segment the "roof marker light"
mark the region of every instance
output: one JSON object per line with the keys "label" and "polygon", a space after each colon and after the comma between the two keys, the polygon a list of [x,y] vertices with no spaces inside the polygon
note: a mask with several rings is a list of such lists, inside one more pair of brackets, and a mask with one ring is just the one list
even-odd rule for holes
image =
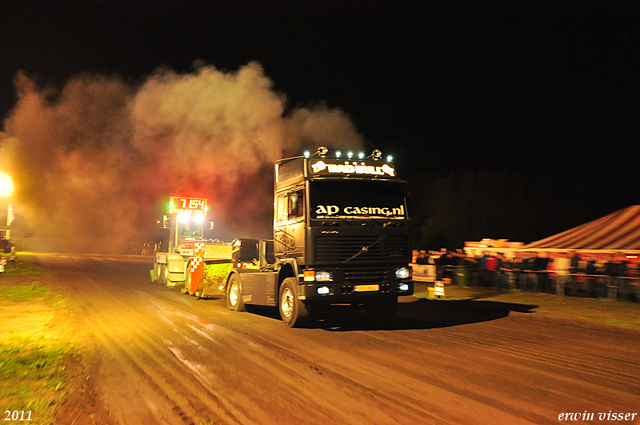
{"label": "roof marker light", "polygon": [[309,158],[310,156],[310,151],[306,150],[308,151],[304,151],[304,156],[305,158]]}
{"label": "roof marker light", "polygon": [[393,157],[392,155],[388,155],[387,158],[387,162],[393,162]]}
{"label": "roof marker light", "polygon": [[342,154],[341,151],[336,151],[335,155],[336,155],[337,158],[340,158]]}
{"label": "roof marker light", "polygon": [[365,155],[365,153],[363,152],[359,152],[358,154],[358,158],[361,159],[363,159]]}
{"label": "roof marker light", "polygon": [[347,153],[347,156],[350,160],[353,156],[353,153],[354,152],[350,151]]}

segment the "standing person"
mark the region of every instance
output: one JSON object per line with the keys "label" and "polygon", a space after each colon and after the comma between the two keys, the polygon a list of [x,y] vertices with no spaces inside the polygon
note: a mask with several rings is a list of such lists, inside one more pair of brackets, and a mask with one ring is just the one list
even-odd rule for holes
{"label": "standing person", "polygon": [[579,288],[579,284],[578,273],[581,259],[577,252],[573,251],[570,259],[569,278],[569,283],[570,285],[568,293],[570,295],[577,295]]}
{"label": "standing person", "polygon": [[495,255],[491,254],[487,260],[486,268],[487,272],[487,284],[490,286],[495,283],[495,273],[497,273],[497,269],[498,263],[497,259]]}
{"label": "standing person", "polygon": [[[616,292],[616,283],[617,285],[615,274],[615,256],[612,254],[609,258],[604,265],[604,287],[605,293],[604,297],[611,297],[611,294]],[[615,298],[615,295],[612,297]]]}
{"label": "standing person", "polygon": [[441,254],[439,257],[434,260],[436,271],[436,281],[443,281],[444,273],[444,266],[446,262],[446,258],[444,254]]}
{"label": "standing person", "polygon": [[522,275],[523,279],[523,290],[528,291],[533,291],[537,290],[537,281],[535,273],[534,274],[535,255],[533,252],[528,252],[522,262],[521,268],[523,271]]}
{"label": "standing person", "polygon": [[487,262],[489,257],[487,253],[485,251],[482,256],[478,259],[477,267],[479,275],[479,285],[484,287],[488,279]]}
{"label": "standing person", "polygon": [[585,269],[586,281],[585,280],[586,285],[585,290],[586,296],[592,297],[595,296],[596,289],[597,267],[596,262],[593,257],[588,257]]}
{"label": "standing person", "polygon": [[567,285],[570,281],[570,275],[571,263],[572,259],[568,253],[560,253],[558,257],[554,259],[554,265],[556,277],[556,294],[561,295],[565,295],[565,289]]}
{"label": "standing person", "polygon": [[535,260],[535,269],[538,281],[538,290],[542,292],[548,292],[548,278],[547,269],[549,261],[545,252],[540,252]]}
{"label": "standing person", "polygon": [[525,286],[526,279],[523,277],[527,275],[524,273],[523,264],[523,259],[519,256],[517,256],[512,259],[511,265],[514,281],[515,289],[520,290],[524,290]]}
{"label": "standing person", "polygon": [[508,260],[503,254],[502,259],[502,263],[503,283],[504,287],[508,289],[516,289],[516,280],[514,270],[514,263],[515,259]]}
{"label": "standing person", "polygon": [[613,294],[609,294],[609,298],[617,298],[622,293],[622,289],[626,290],[627,263],[624,255],[618,255],[612,256],[611,279],[611,285],[609,289]]}
{"label": "standing person", "polygon": [[493,281],[493,286],[501,288],[504,287],[503,276],[504,278],[504,257],[500,252],[495,256],[496,262],[496,267],[494,272]]}

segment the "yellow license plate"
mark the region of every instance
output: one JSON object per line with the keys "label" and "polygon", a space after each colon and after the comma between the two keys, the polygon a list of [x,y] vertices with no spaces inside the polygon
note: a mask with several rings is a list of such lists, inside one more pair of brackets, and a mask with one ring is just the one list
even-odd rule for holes
{"label": "yellow license plate", "polygon": [[361,292],[378,291],[379,289],[379,285],[356,285],[354,289],[356,293],[357,292]]}

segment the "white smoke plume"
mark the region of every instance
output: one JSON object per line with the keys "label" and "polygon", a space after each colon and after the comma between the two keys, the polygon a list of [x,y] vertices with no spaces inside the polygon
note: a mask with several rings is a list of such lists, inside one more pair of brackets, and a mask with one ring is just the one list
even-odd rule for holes
{"label": "white smoke plume", "polygon": [[312,149],[321,145],[356,149],[362,146],[362,138],[345,112],[322,105],[296,109],[285,115],[287,98],[276,90],[259,63],[251,63],[234,72],[223,72],[212,66],[201,66],[192,73],[179,74],[168,69],[159,70],[138,85],[128,83],[118,76],[83,74],[71,78],[60,91],[40,86],[20,72],[16,78],[18,102],[4,124],[4,137],[0,142],[0,170],[12,176],[15,185],[14,204],[29,236],[46,240],[50,249],[62,251],[125,252],[134,244],[152,241],[154,226],[170,196],[200,196],[209,198],[210,220],[216,221],[216,236],[224,240],[239,236],[269,237],[272,223],[272,163],[284,155],[299,154],[302,147]]}

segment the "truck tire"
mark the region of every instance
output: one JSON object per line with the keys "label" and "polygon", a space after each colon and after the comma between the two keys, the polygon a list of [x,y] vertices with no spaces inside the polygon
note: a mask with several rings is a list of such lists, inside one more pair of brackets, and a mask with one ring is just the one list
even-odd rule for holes
{"label": "truck tire", "polygon": [[305,324],[308,316],[308,312],[303,302],[299,298],[296,290],[297,282],[296,278],[291,277],[284,280],[279,291],[279,301],[278,305],[281,318],[287,327],[299,327]]}
{"label": "truck tire", "polygon": [[240,312],[245,311],[245,307],[242,298],[242,287],[240,279],[238,275],[234,274],[230,277],[227,287],[226,293],[227,305],[230,310]]}
{"label": "truck tire", "polygon": [[154,263],[154,278],[153,283],[158,284],[159,284],[160,280],[160,275],[162,267],[162,264],[158,263]]}
{"label": "truck tire", "polygon": [[397,311],[398,304],[396,296],[392,298],[387,298],[371,300],[365,303],[365,309],[368,319],[375,324],[381,324],[390,322],[394,318]]}
{"label": "truck tire", "polygon": [[167,282],[167,273],[168,269],[167,268],[167,264],[160,264],[159,273],[157,283],[163,286],[165,286]]}

